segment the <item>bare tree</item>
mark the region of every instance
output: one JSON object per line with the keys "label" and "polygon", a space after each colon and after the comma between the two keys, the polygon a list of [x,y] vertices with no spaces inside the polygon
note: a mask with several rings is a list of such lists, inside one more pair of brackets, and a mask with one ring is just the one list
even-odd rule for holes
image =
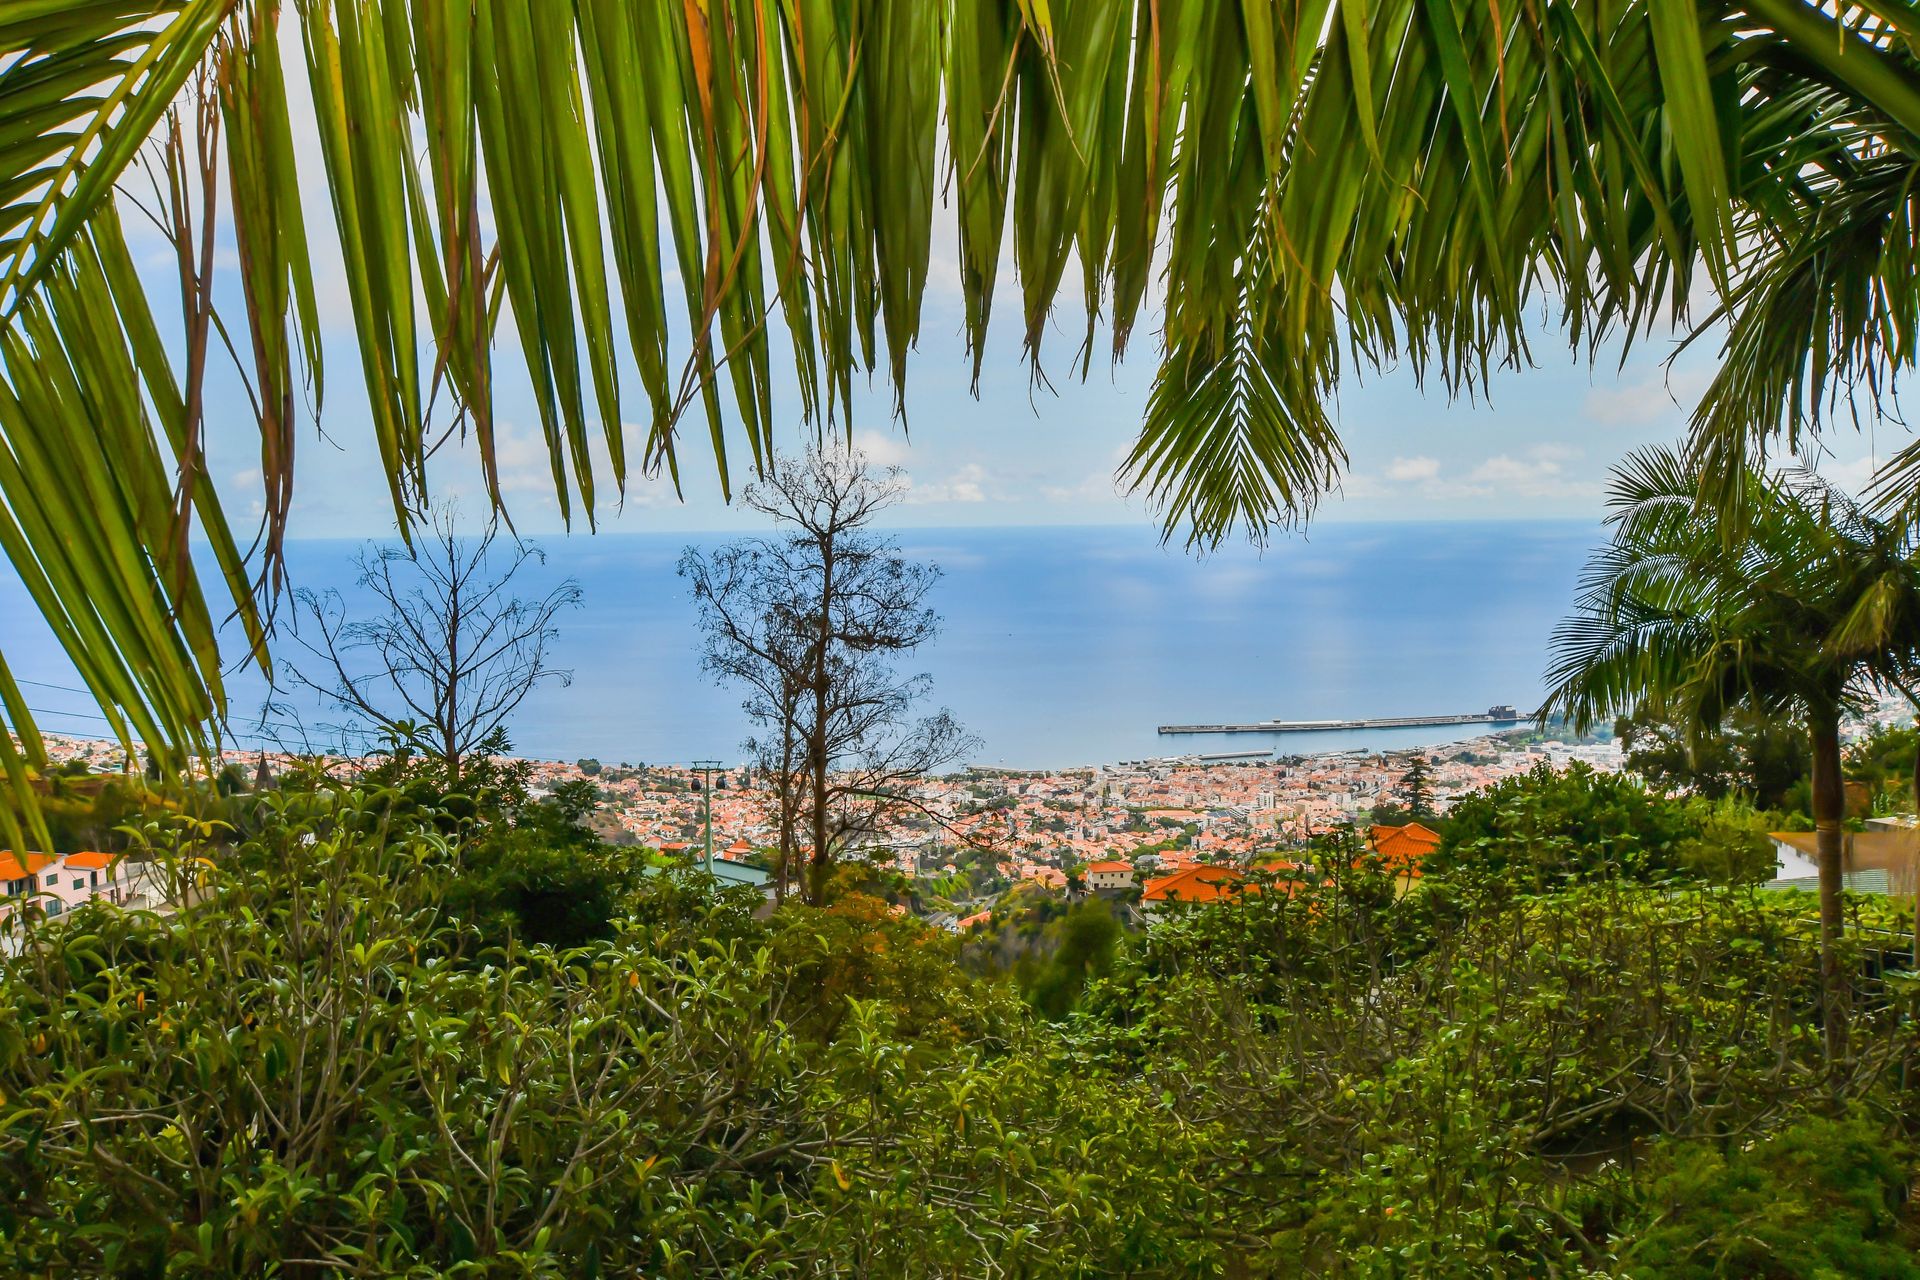
{"label": "bare tree", "polygon": [[807,601],[801,580],[803,561],[786,540],[751,539],[728,544],[706,555],[688,547],[680,560],[679,572],[691,585],[704,635],[702,665],[719,679],[744,685],[748,692],[742,708],[761,731],[743,743],[774,794],[777,823],[776,895],[783,900],[797,862],[798,832],[806,793],[800,707],[807,687],[813,628],[807,625]]}
{"label": "bare tree", "polygon": [[457,786],[469,756],[504,742],[504,721],[538,684],[549,679],[569,684],[572,673],[550,666],[546,648],[556,634],[555,616],[580,602],[581,588],[570,578],[539,598],[514,593],[515,576],[530,563],[544,563],[544,552],[515,538],[503,544],[496,521],[474,536],[459,535],[453,509],[443,506],[407,546],[368,544],[357,554],[358,585],[377,599],[380,611],[352,619],[339,591],[297,591],[293,642],[314,660],[308,670],[291,661],[284,665],[288,685],[310,689],[374,730],[442,766],[449,786]]}
{"label": "bare tree", "polygon": [[858,453],[814,450],[801,458],[775,457],[763,479],[745,490],[741,503],[772,518],[784,531],[776,536],[738,541],[709,554],[690,547],[679,562],[700,610],[705,666],[719,678],[748,686],[744,708],[763,733],[747,742],[775,792],[779,821],[782,892],[803,832],[809,841],[807,895],[820,902],[834,859],[852,843],[879,830],[890,811],[913,803],[903,788],[972,750],[975,743],[945,711],[917,720],[912,711],[931,689],[930,676],[900,676],[891,663],[934,637],[940,620],[924,602],[940,574],[937,566],[907,560],[893,541],[870,530],[875,516],[904,495],[905,482],[897,467],[876,474]]}

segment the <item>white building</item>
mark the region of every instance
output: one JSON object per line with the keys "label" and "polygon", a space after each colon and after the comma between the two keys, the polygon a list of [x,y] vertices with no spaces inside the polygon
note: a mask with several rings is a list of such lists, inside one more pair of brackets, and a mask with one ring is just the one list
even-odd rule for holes
{"label": "white building", "polygon": [[159,896],[146,873],[147,863],[126,863],[120,855],[89,851],[57,855],[0,851],[0,916],[0,921],[11,918],[24,904],[31,903],[47,918],[54,918],[94,898],[125,906],[150,907],[158,904]]}

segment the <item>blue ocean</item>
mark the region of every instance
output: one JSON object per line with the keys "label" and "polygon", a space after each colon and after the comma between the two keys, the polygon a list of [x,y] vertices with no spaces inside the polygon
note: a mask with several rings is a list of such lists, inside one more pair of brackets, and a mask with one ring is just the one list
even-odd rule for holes
{"label": "blue ocean", "polygon": [[[1032,769],[1198,752],[1281,749],[1287,753],[1410,746],[1476,735],[1482,727],[1191,737],[1157,734],[1160,723],[1326,719],[1469,712],[1508,702],[1527,712],[1539,703],[1551,631],[1571,605],[1581,564],[1602,533],[1591,521],[1322,525],[1259,550],[1237,545],[1202,557],[1160,544],[1149,526],[904,530],[893,535],[908,555],[936,562],[943,571],[933,602],[945,622],[940,637],[910,664],[934,677],[934,697],[983,741],[970,762]],[[613,534],[538,539],[549,559],[528,577],[531,590],[571,577],[583,588],[583,606],[563,617],[555,657],[573,679],[540,687],[508,725],[517,751],[530,757],[656,763],[707,757],[735,761],[748,730],[737,690],[717,686],[700,670],[692,602],[674,566],[685,545],[725,541],[715,535]],[[49,731],[93,736],[103,729],[18,584],[0,565],[4,652]],[[296,586],[340,589],[354,603],[353,541],[305,541],[289,549]],[[297,723],[320,745],[339,716],[300,698],[283,697],[267,718],[269,735],[289,739]],[[266,685],[250,669],[232,677],[234,737],[255,742]]]}

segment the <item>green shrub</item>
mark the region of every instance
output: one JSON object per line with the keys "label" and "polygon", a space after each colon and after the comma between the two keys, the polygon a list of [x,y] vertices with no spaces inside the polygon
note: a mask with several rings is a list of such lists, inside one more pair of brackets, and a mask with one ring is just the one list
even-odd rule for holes
{"label": "green shrub", "polygon": [[[1915,984],[1878,981],[1853,941],[1860,981],[1848,1056],[1829,1064],[1816,1023],[1815,924],[1796,895],[1603,877],[1518,896],[1439,876],[1407,895],[1344,833],[1321,842],[1315,876],[1258,878],[1259,890],[1116,940],[1085,907],[1038,927],[1060,937],[1058,1002],[1037,1015],[1006,980],[968,976],[954,942],[869,894],[762,915],[760,897],[683,868],[642,877],[618,896],[604,937],[572,948],[529,941],[525,916],[465,903],[483,848],[561,847],[565,813],[445,810],[409,787],[292,787],[250,798],[243,833],[217,847],[204,823],[150,824],[146,839],[186,904],[168,917],[89,906],[38,927],[0,969],[0,1275],[1099,1276],[1914,1275],[1896,1220],[1907,1157],[1864,1120],[1818,1121],[1840,1102],[1914,1126]],[[1863,924],[1898,925],[1887,904],[1859,903]]]}
{"label": "green shrub", "polygon": [[1088,898],[1047,927],[1050,950],[1043,958],[1030,959],[1018,976],[1023,993],[1036,1010],[1050,1018],[1062,1018],[1074,1008],[1090,980],[1105,976],[1113,967],[1125,930],[1105,900]]}
{"label": "green shrub", "polygon": [[1624,1254],[1631,1275],[1652,1280],[1708,1280],[1736,1276],[1783,1280],[1920,1280],[1920,1257],[1899,1230],[1898,1214],[1914,1172],[1910,1152],[1888,1135],[1885,1127],[1857,1115],[1845,1119],[1805,1118],[1764,1139],[1731,1148],[1697,1145],[1669,1150],[1646,1198],[1659,1213],[1628,1228]]}
{"label": "green shrub", "polygon": [[83,907],[0,964],[0,1210],[0,1275],[735,1275],[1187,1274],[1212,1269],[1219,1245],[1189,1224],[1202,1215],[1202,1187],[1170,1173],[1195,1161],[1201,1138],[1132,1080],[1080,1081],[1053,1041],[1030,1036],[1010,991],[956,981],[950,943],[868,899],[757,922],[748,903],[692,872],[647,878],[608,941],[565,950],[487,934],[445,906],[463,860],[462,828],[389,792],[319,789],[264,796],[254,834],[211,859],[199,831],[151,829],[154,854],[194,891],[173,916]]}
{"label": "green shrub", "polygon": [[1544,763],[1462,800],[1451,809],[1442,842],[1425,863],[1429,875],[1468,877],[1480,882],[1539,892],[1569,883],[1616,877],[1655,881],[1681,872],[1680,846],[1698,833],[1683,802],[1651,792],[1631,775],[1598,771],[1577,761],[1562,771]]}

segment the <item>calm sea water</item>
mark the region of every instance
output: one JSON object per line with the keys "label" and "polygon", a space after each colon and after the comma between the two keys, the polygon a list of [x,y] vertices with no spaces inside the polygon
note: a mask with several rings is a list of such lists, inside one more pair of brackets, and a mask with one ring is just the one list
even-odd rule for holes
{"label": "calm sea water", "polygon": [[[1478,728],[1184,738],[1156,734],[1158,723],[1340,718],[1476,711],[1497,703],[1536,706],[1552,628],[1570,606],[1580,564],[1600,533],[1592,523],[1327,524],[1258,553],[1238,546],[1201,559],[1158,545],[1152,530],[1136,526],[899,532],[902,548],[944,568],[934,599],[945,629],[911,666],[934,676],[934,696],[985,742],[973,761],[1023,767],[1063,766],[1181,753],[1278,747],[1289,752],[1401,747],[1473,736]],[[556,657],[574,680],[538,689],[509,724],[517,749],[530,757],[650,762],[738,758],[747,728],[736,691],[714,686],[699,668],[690,598],[673,568],[688,536],[628,534],[541,539],[550,557],[530,585],[577,579],[584,607],[564,617]],[[0,616],[6,654],[52,731],[99,732],[83,696],[45,686],[76,683],[15,581],[0,567]],[[296,543],[288,555],[297,585],[352,591],[351,542]],[[235,726],[244,737],[265,689],[255,675],[234,679]],[[336,719],[298,698],[273,718],[319,725]]]}

